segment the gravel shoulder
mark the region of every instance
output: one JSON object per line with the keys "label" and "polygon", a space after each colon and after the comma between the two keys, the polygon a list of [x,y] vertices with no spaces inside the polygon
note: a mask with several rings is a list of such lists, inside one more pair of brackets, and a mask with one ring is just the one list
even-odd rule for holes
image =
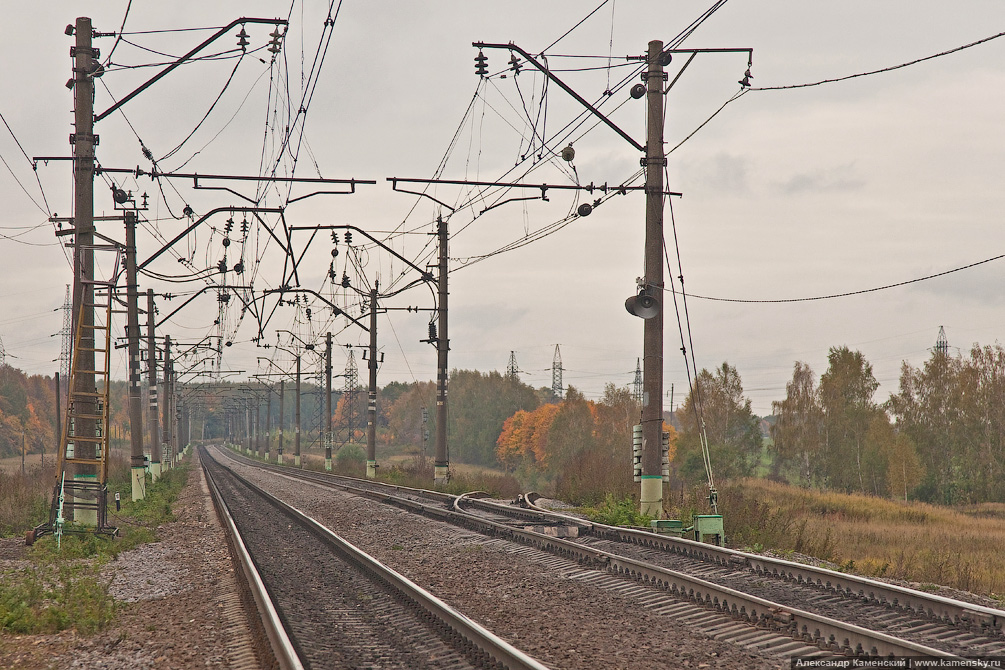
{"label": "gravel shoulder", "polygon": [[[0,635],[0,668],[114,670],[236,668],[238,651],[249,641],[240,612],[235,619],[233,602],[237,587],[232,560],[210,499],[202,470],[195,461],[187,483],[172,508],[175,520],[157,527],[159,542],[147,544],[124,553],[103,568],[102,577],[110,582],[110,592],[118,603],[118,613],[112,625],[95,636],[83,637],[67,630],[55,635]],[[0,540],[0,571],[11,568],[24,558],[23,539]]]}

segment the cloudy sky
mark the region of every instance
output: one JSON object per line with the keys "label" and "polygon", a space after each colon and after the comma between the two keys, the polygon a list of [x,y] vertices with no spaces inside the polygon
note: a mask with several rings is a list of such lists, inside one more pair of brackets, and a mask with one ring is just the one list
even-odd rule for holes
{"label": "cloudy sky", "polygon": [[[353,195],[309,195],[318,187],[270,188],[261,205],[284,206],[287,226],[352,225],[367,231],[421,268],[431,260],[435,216],[446,215],[451,236],[450,367],[503,371],[513,350],[526,382],[549,387],[555,344],[560,344],[566,382],[596,398],[606,382],[629,385],[642,347],[642,324],[622,306],[642,271],[644,196],[637,192],[606,198],[588,218],[569,214],[601,194],[551,189],[546,203],[532,190],[488,190],[440,184],[428,190],[454,213],[430,199],[393,192],[388,177],[563,184],[622,184],[638,173],[640,153],[611,129],[583,116],[580,105],[527,66],[514,77],[506,50],[486,49],[490,78],[476,77],[471,42],[514,43],[531,53],[543,54],[554,72],[640,143],[645,143],[645,107],[627,94],[649,40],[673,42],[714,2],[571,2],[343,2],[326,30],[327,2],[138,3],[76,0],[10,6],[1,48],[5,66],[0,170],[0,333],[9,363],[35,374],[57,370],[64,292],[73,277],[48,215],[72,214],[71,164],[52,161],[33,168],[26,156],[69,156],[72,125],[68,23],[87,15],[98,32],[127,34],[95,39],[108,70],[95,87],[98,114],[196,45],[221,27],[243,16],[290,19],[282,51],[274,63],[266,47],[272,27],[248,24],[248,55],[236,59],[236,28],[199,54],[220,56],[185,64],[98,124],[98,160],[104,168],[151,168],[140,147],[147,146],[161,171],[365,179]],[[911,1],[822,3],[778,1],[724,3],[679,44],[683,48],[753,48],[752,90],[732,101],[748,61],[742,52],[697,55],[667,95],[668,189],[684,193],[666,208],[666,240],[675,277],[679,258],[687,285],[690,334],[698,367],[737,366],[756,414],[769,414],[798,359],[822,374],[829,346],[862,350],[882,384],[877,401],[896,390],[900,363],[923,364],[943,325],[954,351],[999,341],[1004,327],[1001,260],[907,286],[824,300],[769,302],[857,292],[945,272],[1003,254],[1005,37],[907,67],[817,86],[782,88],[890,68],[991,37],[1005,30],[1005,6],[995,2],[940,3]],[[261,343],[275,344],[286,329],[307,340],[334,333],[336,372],[345,366],[347,346],[367,343],[366,333],[341,317],[333,318],[318,298],[295,307],[261,295],[283,284],[284,254],[259,225],[239,233],[245,201],[230,191],[193,189],[193,181],[107,173],[95,180],[95,214],[112,214],[111,185],[150,195],[137,253],[147,259],[189,224],[181,212],[187,204],[197,218],[216,208],[234,206],[235,232],[224,232],[228,211],[213,217],[151,265],[140,286],[179,297],[158,300],[161,317],[223,276],[198,279],[222,259],[246,262],[246,273],[225,275],[228,285],[252,282],[264,325]],[[255,345],[259,325],[232,300],[222,314],[213,288],[163,324],[160,331],[186,343],[209,336],[227,341],[221,369],[264,372],[263,356],[286,368],[290,356]],[[378,329],[383,359],[379,383],[434,379],[435,351],[426,343],[428,314],[397,309],[433,306],[429,288],[419,286],[384,301]],[[340,239],[335,275],[349,274],[351,286],[396,291],[416,277],[402,262],[357,236],[350,251]],[[300,284],[360,316],[360,297],[325,280],[333,257],[330,237],[292,232]],[[680,404],[688,385],[675,315],[667,312],[665,384]],[[257,199],[256,183],[204,182]],[[122,240],[122,223],[104,220],[98,231]],[[571,142],[577,155],[570,165],[553,154]],[[668,68],[672,80],[688,59],[678,53]]]}

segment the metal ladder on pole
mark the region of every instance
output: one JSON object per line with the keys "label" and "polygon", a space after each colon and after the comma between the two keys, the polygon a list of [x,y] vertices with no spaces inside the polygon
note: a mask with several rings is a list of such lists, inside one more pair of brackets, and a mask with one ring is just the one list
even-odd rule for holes
{"label": "metal ladder on pole", "polygon": [[[92,279],[82,283],[92,289],[93,302],[81,305],[74,334],[67,402],[57,455],[56,484],[53,494],[49,520],[28,533],[26,540],[29,545],[42,535],[75,532],[115,535],[119,530],[107,524],[107,486],[109,449],[110,383],[112,307],[122,253],[118,245],[93,245],[88,250],[115,254],[109,280]],[[81,377],[93,378],[94,387],[82,388],[80,382]],[[75,524],[69,526],[64,525],[64,515]],[[94,317],[90,320],[83,318],[88,312]]]}

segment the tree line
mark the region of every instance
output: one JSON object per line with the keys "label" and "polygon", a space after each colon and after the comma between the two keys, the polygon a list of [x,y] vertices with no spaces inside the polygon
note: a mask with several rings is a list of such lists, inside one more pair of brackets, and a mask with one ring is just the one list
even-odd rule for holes
{"label": "tree line", "polygon": [[764,448],[736,369],[725,363],[713,373],[703,369],[683,408],[676,413],[683,426],[675,465],[685,478],[700,475],[700,429],[705,429],[716,475],[725,477],[761,474],[806,486],[947,504],[1005,501],[1005,348],[975,345],[968,354],[953,356],[937,349],[920,368],[903,362],[898,391],[881,403],[874,398],[879,385],[870,364],[861,353],[842,346],[829,349],[827,369],[818,378],[808,364],[795,362],[784,400],[774,402],[769,444]]}
{"label": "tree line", "polygon": [[[842,346],[829,349],[827,369],[818,377],[808,364],[795,361],[784,399],[772,403],[773,415],[763,420],[753,414],[738,370],[727,362],[712,370],[700,370],[682,406],[675,412],[672,471],[679,482],[704,482],[703,435],[716,479],[758,475],[814,487],[947,504],[1005,500],[1005,351],[998,343],[955,355],[937,349],[920,368],[903,363],[897,392],[881,403],[874,398],[878,385],[871,365],[861,353]],[[631,476],[631,426],[638,421],[639,408],[626,388],[608,384],[602,399],[591,402],[571,386],[561,399],[548,388],[536,389],[499,373],[454,369],[449,376],[448,438],[451,461],[508,469],[530,482],[549,483],[572,498],[586,499],[601,491],[627,495],[634,492]],[[55,446],[55,391],[52,377],[29,376],[7,365],[0,367],[0,457],[19,454],[23,434],[28,452],[52,451]],[[436,427],[434,382],[392,383],[379,390],[377,406],[377,441],[387,445],[432,448]],[[351,408],[349,395],[335,392],[334,423],[344,442],[365,440],[367,394],[361,387]],[[208,437],[223,433],[226,393],[191,396]],[[127,435],[126,382],[111,383],[111,422],[120,435]],[[304,431],[322,422],[321,389],[305,385],[303,416]],[[291,429],[293,401],[287,387],[286,426]],[[272,397],[273,432],[278,425],[278,397]],[[770,440],[763,439],[762,421],[770,423]],[[348,416],[355,416],[353,434],[347,433]]]}

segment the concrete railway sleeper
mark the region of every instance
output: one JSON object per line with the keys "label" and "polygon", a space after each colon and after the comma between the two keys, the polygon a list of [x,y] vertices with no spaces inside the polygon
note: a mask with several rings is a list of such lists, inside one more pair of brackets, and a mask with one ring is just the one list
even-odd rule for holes
{"label": "concrete railway sleeper", "polygon": [[241,534],[240,545],[248,547],[248,556],[268,602],[258,607],[267,629],[273,626],[283,629],[269,633],[280,667],[493,668],[520,670],[547,670],[545,666],[523,653],[293,507],[281,501],[235,473],[218,464],[204,453],[203,465]]}

